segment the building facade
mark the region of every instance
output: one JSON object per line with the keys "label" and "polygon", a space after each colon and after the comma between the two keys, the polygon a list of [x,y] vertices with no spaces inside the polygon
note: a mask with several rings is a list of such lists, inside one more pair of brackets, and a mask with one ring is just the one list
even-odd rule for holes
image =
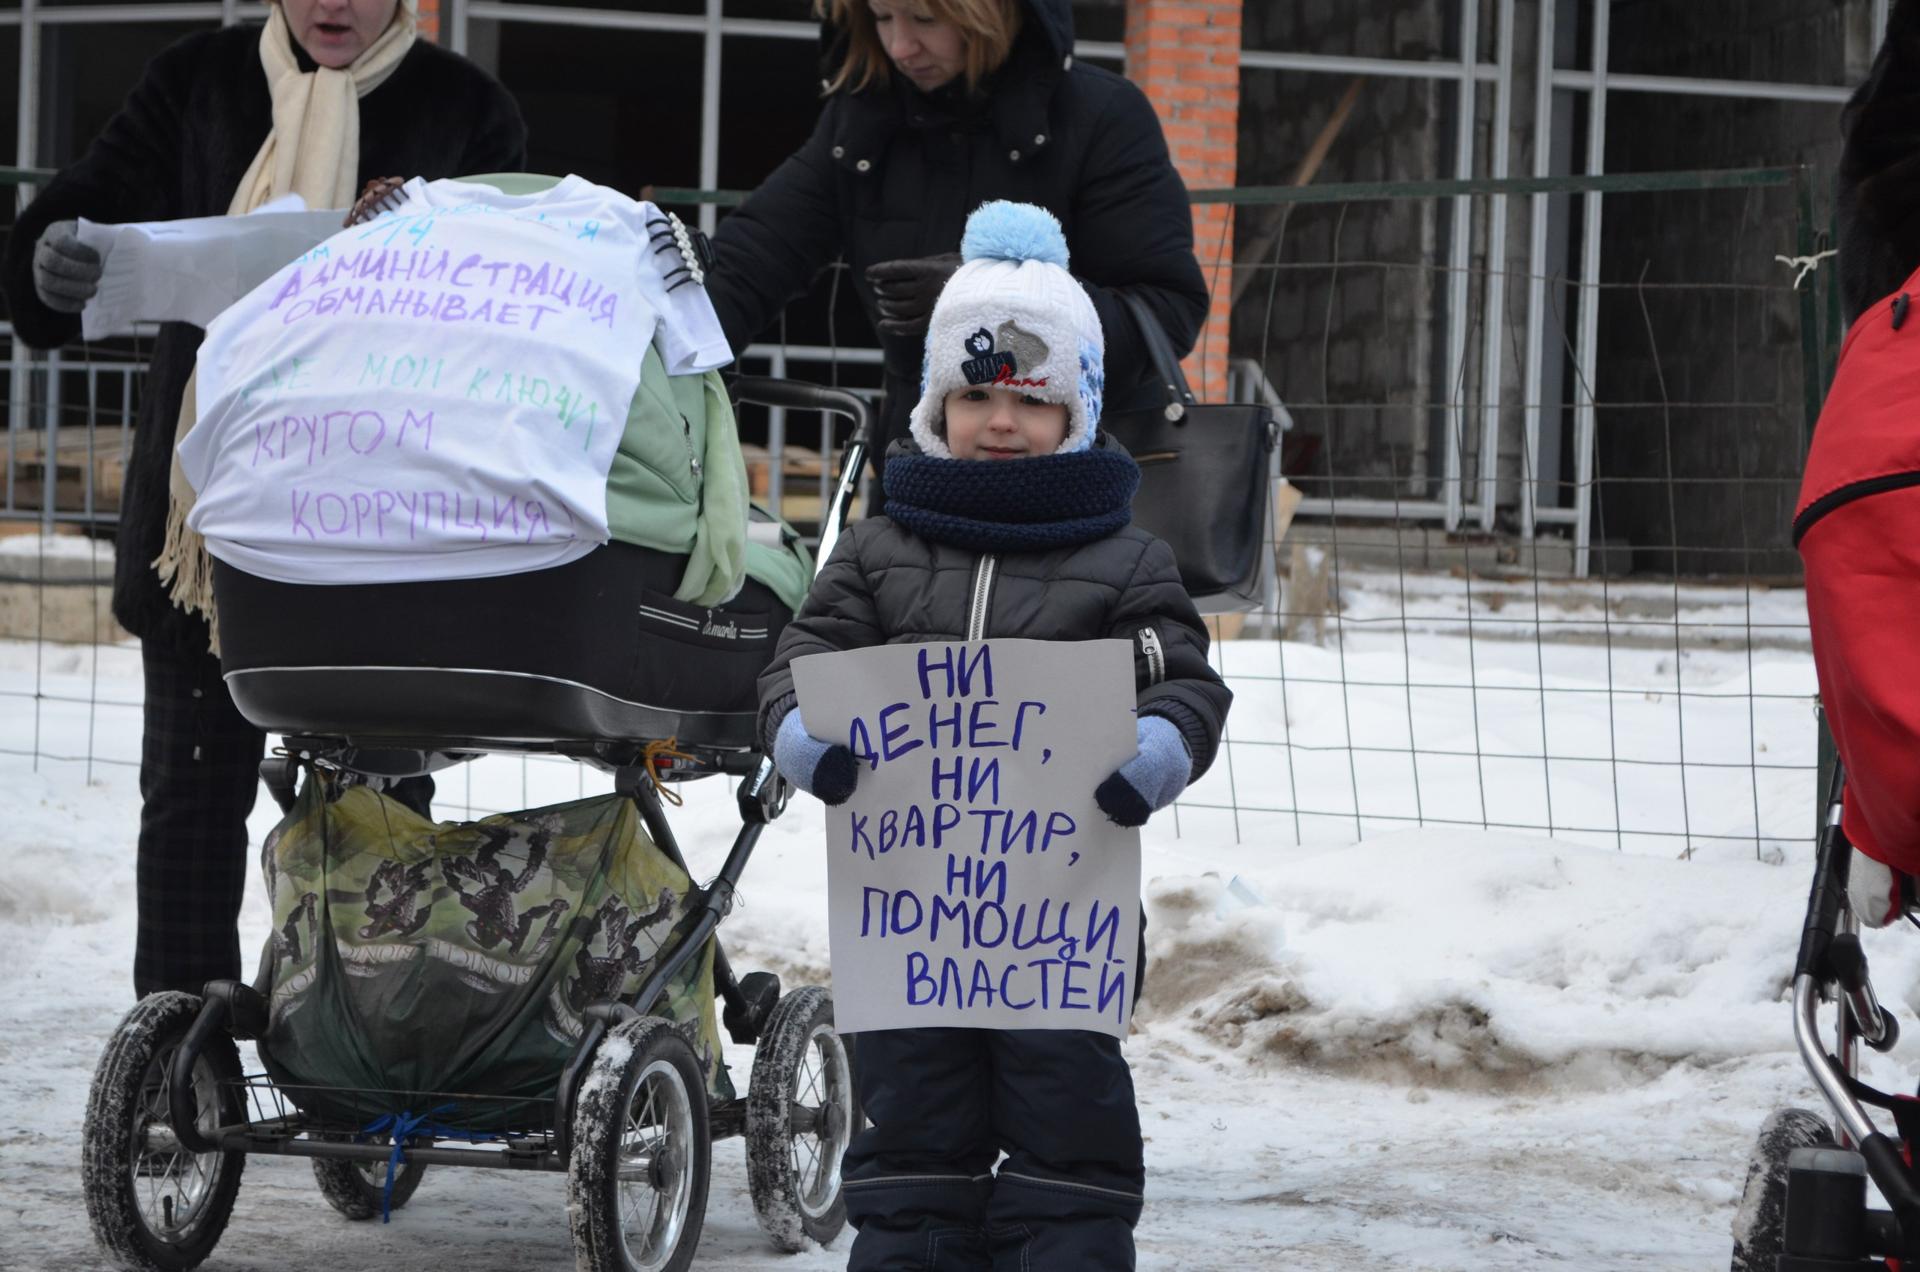
{"label": "building facade", "polygon": [[[1814,219],[1826,218],[1841,106],[1885,27],[1886,0],[1077,0],[1079,56],[1129,73],[1153,100],[1196,203],[1196,232],[1215,307],[1189,371],[1203,397],[1271,393],[1292,415],[1286,459],[1310,517],[1423,525],[1434,534],[1565,544],[1568,569],[1590,569],[1592,551],[1625,551],[1634,569],[1678,573],[1791,573],[1782,516],[1805,442],[1808,372],[1802,307],[1777,256],[1799,256],[1800,202],[1791,182],[1657,190],[1436,192],[1422,182],[1813,167]],[[526,112],[536,170],[571,171],[625,190],[750,190],[807,136],[818,110],[819,32],[805,0],[422,0],[423,27],[500,75]],[[0,66],[19,68],[11,93],[0,87],[0,168],[55,169],[85,148],[155,51],[197,27],[260,18],[259,0],[0,0]],[[865,320],[831,269],[756,356],[759,366],[856,385],[877,383]],[[35,428],[32,360],[15,353],[8,365],[11,428]],[[686,204],[710,224],[723,210]]]}

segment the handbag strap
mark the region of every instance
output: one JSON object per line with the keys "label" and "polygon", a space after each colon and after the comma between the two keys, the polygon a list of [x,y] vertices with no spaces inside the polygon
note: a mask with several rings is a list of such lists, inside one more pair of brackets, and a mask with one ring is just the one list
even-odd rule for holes
{"label": "handbag strap", "polygon": [[1169,339],[1149,306],[1138,295],[1125,291],[1115,291],[1116,295],[1134,318],[1167,399],[1164,411],[1168,421],[1177,421],[1183,418],[1188,407],[1197,404]]}

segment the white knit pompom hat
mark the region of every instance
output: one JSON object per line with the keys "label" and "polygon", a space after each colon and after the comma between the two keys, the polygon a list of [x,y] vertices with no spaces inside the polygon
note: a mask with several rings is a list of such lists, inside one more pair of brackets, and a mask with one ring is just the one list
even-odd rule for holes
{"label": "white knit pompom hat", "polygon": [[972,386],[1001,387],[1068,406],[1069,428],[1058,454],[1087,449],[1099,422],[1104,384],[1104,337],[1098,314],[1082,286],[1068,271],[1068,251],[1062,227],[1050,212],[1030,204],[997,201],[984,204],[968,218],[961,246],[963,262],[945,286],[933,309],[924,353],[921,396],[910,416],[910,433],[925,455],[953,458],[945,439],[944,398],[952,390]]}

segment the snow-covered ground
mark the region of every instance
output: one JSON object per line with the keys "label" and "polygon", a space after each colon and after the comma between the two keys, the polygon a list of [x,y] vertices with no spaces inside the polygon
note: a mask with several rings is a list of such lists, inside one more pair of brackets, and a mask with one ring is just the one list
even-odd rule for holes
{"label": "snow-covered ground", "polygon": [[[1707,1268],[1721,1266],[1750,1138],[1770,1108],[1816,1101],[1793,1054],[1784,994],[1804,902],[1813,816],[1811,660],[1790,638],[1771,648],[1674,645],[1669,641],[1466,640],[1460,627],[1353,623],[1341,648],[1240,640],[1220,654],[1237,691],[1231,758],[1145,836],[1151,972],[1130,1053],[1150,1143],[1143,1269]],[[133,828],[138,721],[138,653],[0,643],[0,1268],[77,1269],[98,1266],[78,1190],[78,1125],[97,1052],[131,999]],[[250,1159],[232,1227],[206,1266],[219,1269],[561,1268],[571,1263],[559,1178],[437,1170],[390,1226],[346,1223],[324,1205],[304,1162]],[[827,963],[820,809],[803,798],[765,834],[726,932],[736,967],[769,967],[791,984],[822,978]],[[820,1269],[842,1266],[845,1249],[774,1255],[754,1227],[738,1143],[721,1147],[698,1267]],[[492,758],[443,778],[441,811],[532,806],[602,788],[594,775],[571,765]],[[698,874],[718,868],[734,824],[730,791],[695,783],[675,820]],[[1870,941],[1881,995],[1903,1011],[1920,1010],[1920,941]],[[257,889],[245,913],[245,946],[258,949],[268,923]],[[1891,1083],[1912,1063],[1911,1046],[1879,1064]],[[1354,619],[1393,602],[1347,597]],[[255,836],[274,820],[264,798]]]}

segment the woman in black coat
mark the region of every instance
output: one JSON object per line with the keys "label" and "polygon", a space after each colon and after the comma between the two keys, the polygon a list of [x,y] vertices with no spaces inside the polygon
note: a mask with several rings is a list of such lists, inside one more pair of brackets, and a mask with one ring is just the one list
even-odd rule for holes
{"label": "woman in black coat", "polygon": [[858,298],[877,328],[886,360],[883,434],[874,456],[907,433],[907,415],[917,397],[926,317],[954,267],[965,218],[984,201],[1002,199],[1037,204],[1054,213],[1066,230],[1073,270],[1095,303],[1106,337],[1110,412],[1149,402],[1151,365],[1137,329],[1113,290],[1125,289],[1148,303],[1181,356],[1193,347],[1209,298],[1194,251],[1190,205],[1152,106],[1125,77],[1074,59],[1070,0],[820,0],[830,38],[828,99],[810,140],[719,225],[707,288],[735,352],[742,350],[836,257],[845,257]]}
{"label": "woman in black coat", "polygon": [[[10,237],[0,274],[17,338],[34,347],[54,348],[79,336],[79,308],[99,277],[99,260],[72,235],[73,218],[113,223],[221,215],[231,211],[245,182],[274,187],[276,163],[290,169],[309,159],[305,130],[291,143],[275,129],[289,94],[269,87],[302,76],[312,79],[311,101],[334,91],[336,110],[357,109],[358,155],[313,157],[338,168],[336,187],[396,173],[441,177],[524,168],[526,131],[515,102],[491,76],[461,57],[413,36],[414,0],[280,0],[267,27],[237,26],[190,35],[157,56],[104,132],[21,213]],[[115,618],[143,642],[145,691],[138,871],[139,928],[134,973],[136,992],[199,991],[204,981],[240,975],[236,919],[246,883],[246,820],[256,796],[265,737],[238,714],[227,694],[204,615],[175,606],[153,567],[165,541],[171,460],[182,397],[203,332],[186,323],[163,325],[151,359],[124,484],[113,595]],[[381,53],[386,56],[376,85],[340,83]]]}
{"label": "woman in black coat", "polygon": [[1840,282],[1845,317],[1849,323],[1872,304],[1900,287],[1920,265],[1920,0],[1898,0],[1890,13],[1885,38],[1866,81],[1856,90],[1841,116],[1845,138],[1836,193]]}

